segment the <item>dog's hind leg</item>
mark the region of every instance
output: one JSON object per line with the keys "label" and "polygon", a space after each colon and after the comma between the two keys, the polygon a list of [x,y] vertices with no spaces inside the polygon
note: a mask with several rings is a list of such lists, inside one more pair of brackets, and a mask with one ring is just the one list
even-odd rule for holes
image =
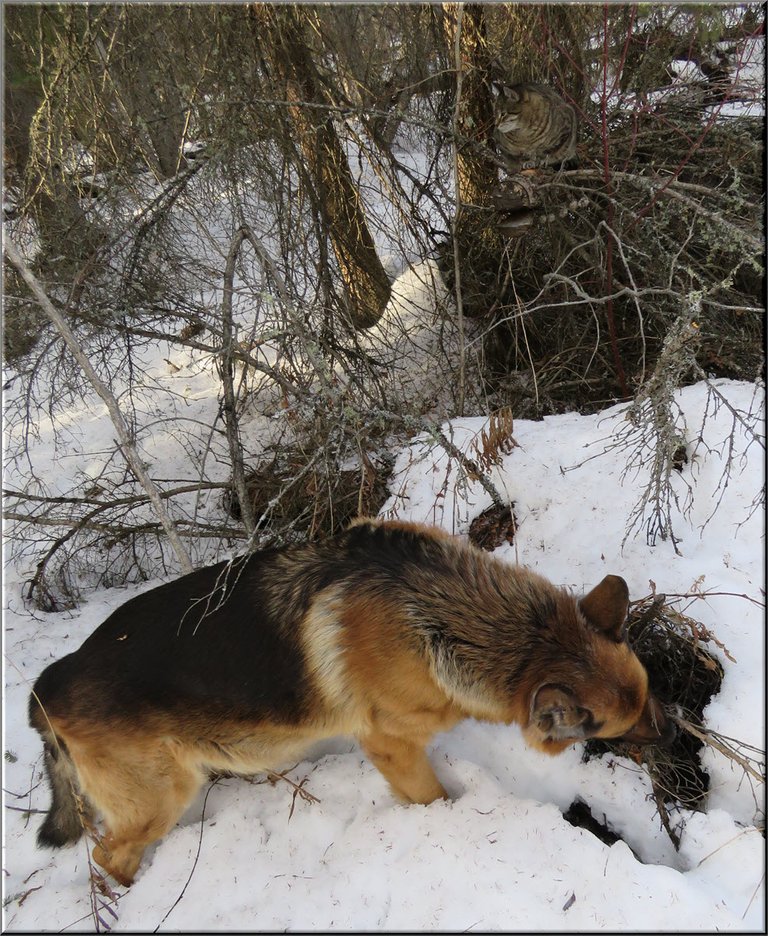
{"label": "dog's hind leg", "polygon": [[144,741],[131,740],[128,744],[113,743],[114,750],[89,753],[80,748],[78,765],[83,786],[90,800],[102,812],[105,827],[104,834],[93,850],[93,859],[120,883],[128,887],[132,883],[146,848],[161,838],[173,827],[201,787],[205,778],[204,772],[192,763],[184,763],[177,755],[177,747],[163,739],[149,738]]}
{"label": "dog's hind leg", "polygon": [[361,745],[372,762],[388,781],[394,794],[406,802],[428,804],[439,798],[448,799],[448,795],[438,780],[425,752],[424,744],[400,737],[393,736],[377,730],[373,730],[359,740]]}

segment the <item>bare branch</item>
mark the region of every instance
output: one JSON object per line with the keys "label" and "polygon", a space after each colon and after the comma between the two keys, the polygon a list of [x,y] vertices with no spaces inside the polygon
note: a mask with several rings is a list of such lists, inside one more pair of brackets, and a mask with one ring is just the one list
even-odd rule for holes
{"label": "bare branch", "polygon": [[165,508],[158,490],[147,472],[137,451],[129,429],[124,420],[115,397],[101,379],[84,353],[69,325],[52,303],[10,238],[6,236],[3,242],[4,249],[10,261],[19,272],[35,296],[41,308],[51,320],[63,338],[72,354],[82,368],[92,386],[107,407],[112,422],[118,434],[122,451],[132,470],[146,492],[175,552],[184,572],[191,572],[193,568],[190,558],[178,535],[173,523]]}

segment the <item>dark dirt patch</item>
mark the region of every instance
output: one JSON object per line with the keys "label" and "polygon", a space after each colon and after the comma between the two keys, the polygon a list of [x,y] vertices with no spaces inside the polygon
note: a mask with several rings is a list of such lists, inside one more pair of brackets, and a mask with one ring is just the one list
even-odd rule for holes
{"label": "dark dirt patch", "polygon": [[[703,710],[723,682],[723,668],[719,661],[703,644],[717,641],[700,623],[676,610],[663,595],[651,595],[631,604],[628,622],[628,640],[648,672],[651,691],[666,708],[679,710],[686,720],[697,726],[703,725]],[[584,760],[610,752],[629,757],[642,766],[650,776],[661,821],[675,847],[679,847],[679,836],[670,825],[668,807],[683,807],[687,809],[703,809],[709,787],[709,776],[700,763],[702,740],[681,729],[672,744],[666,747],[630,745],[593,739],[585,743]]]}
{"label": "dark dirt patch", "polygon": [[[330,535],[346,527],[350,521],[359,516],[376,516],[388,497],[386,482],[390,465],[375,463],[369,459],[359,468],[346,470],[319,461],[307,471],[310,454],[297,450],[281,450],[247,474],[245,481],[256,521],[265,514],[265,524],[280,538],[284,534],[313,539],[319,536]],[[224,493],[224,508],[238,521],[243,517],[237,493],[231,488]]]}
{"label": "dark dirt patch", "polygon": [[494,505],[484,511],[471,522],[469,533],[470,540],[477,546],[488,551],[492,551],[504,543],[513,543],[517,525],[513,510],[514,503],[501,506]]}
{"label": "dark dirt patch", "polygon": [[594,817],[589,806],[581,799],[577,797],[563,814],[563,818],[567,820],[572,826],[586,829],[609,846],[620,840],[620,836],[610,830],[605,820],[600,821]]}

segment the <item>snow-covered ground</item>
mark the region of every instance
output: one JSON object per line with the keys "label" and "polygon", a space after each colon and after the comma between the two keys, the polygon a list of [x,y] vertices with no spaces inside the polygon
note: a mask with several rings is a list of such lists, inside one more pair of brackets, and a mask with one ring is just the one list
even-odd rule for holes
{"label": "snow-covered ground", "polygon": [[[381,777],[350,739],[332,739],[287,768],[286,779],[222,779],[207,788],[172,833],[147,853],[133,888],[116,888],[113,898],[91,890],[87,842],[54,853],[37,849],[34,836],[48,801],[38,738],[25,722],[29,684],[50,661],[75,648],[118,604],[159,581],[91,593],[77,611],[49,615],[24,608],[20,585],[34,565],[24,558],[6,564],[5,607],[3,928],[8,931],[94,931],[94,905],[104,925],[120,931],[420,930],[712,930],[764,930],[764,790],[731,761],[708,749],[704,757],[712,787],[707,812],[672,814],[683,844],[677,854],[662,830],[647,778],[634,762],[612,756],[583,763],[579,745],[554,759],[525,748],[518,728],[466,722],[436,739],[430,756],[453,801],[427,807],[398,805]],[[733,474],[721,489],[733,411],[754,409],[764,391],[749,384],[720,380],[713,384],[728,402],[715,412],[704,383],[679,392],[691,457],[679,479],[681,493],[694,486],[689,515],[674,517],[680,555],[668,540],[649,547],[642,536],[624,541],[626,522],[646,483],[645,472],[622,478],[628,451],[611,445],[624,425],[621,406],[590,417],[570,414],[514,423],[516,446],[491,473],[496,487],[513,502],[519,528],[515,543],[496,551],[580,592],[611,572],[626,577],[633,599],[649,594],[651,580],[660,593],[701,592],[688,609],[727,647],[735,662],[711,645],[726,671],[723,686],[705,713],[709,727],[745,743],[764,747],[764,528],[762,510],[753,510],[753,500],[764,483],[763,450],[736,426]],[[469,521],[489,505],[489,497],[477,482],[457,483],[457,466],[429,440],[415,440],[399,454],[383,514],[436,523],[465,536]],[[563,811],[579,797],[623,839],[610,847],[563,819]],[[455,445],[468,452],[487,420],[477,416],[443,426]],[[43,431],[36,453],[38,472],[49,441],[49,477],[55,478],[54,447]],[[161,464],[162,446],[155,438],[154,471]],[[705,527],[714,503],[722,493],[722,503]],[[104,427],[103,415],[95,413],[93,427]]]}

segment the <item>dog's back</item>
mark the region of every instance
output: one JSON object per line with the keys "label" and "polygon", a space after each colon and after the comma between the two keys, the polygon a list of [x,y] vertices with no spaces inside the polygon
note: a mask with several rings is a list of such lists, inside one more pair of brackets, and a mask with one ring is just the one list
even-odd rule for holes
{"label": "dog's back", "polygon": [[251,723],[266,719],[288,724],[302,722],[317,703],[317,680],[311,677],[319,664],[319,643],[330,649],[331,629],[340,641],[342,626],[357,640],[366,622],[349,613],[349,606],[362,599],[383,606],[397,605],[398,613],[377,624],[376,636],[388,644],[387,629],[406,639],[408,627],[416,633],[419,621],[403,613],[404,606],[427,598],[424,582],[439,580],[442,594],[462,583],[446,578],[455,573],[458,543],[452,538],[403,525],[357,524],[332,539],[319,543],[260,552],[202,569],[141,594],[118,608],[75,652],[49,665],[36,682],[31,710],[35,727],[46,727],[35,698],[41,702],[48,719],[89,720],[96,714],[101,724],[129,717],[133,722],[161,717],[239,719]]}

